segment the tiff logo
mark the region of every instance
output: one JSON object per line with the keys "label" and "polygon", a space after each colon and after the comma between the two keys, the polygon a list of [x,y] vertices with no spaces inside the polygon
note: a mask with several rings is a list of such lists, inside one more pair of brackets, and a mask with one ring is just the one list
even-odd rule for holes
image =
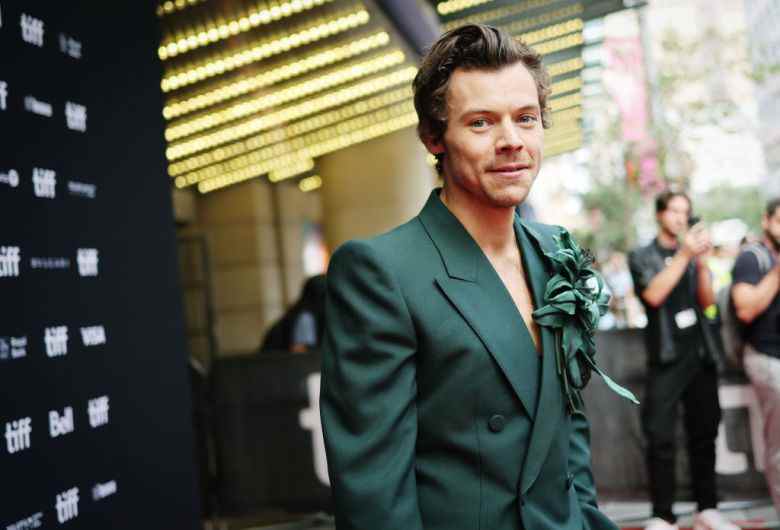
{"label": "tiff logo", "polygon": [[67,355],[68,331],[67,326],[55,326],[53,327],[47,327],[45,330],[44,343],[45,341],[47,356],[50,358]]}
{"label": "tiff logo", "polygon": [[54,170],[35,167],[34,166],[32,179],[34,186],[34,193],[36,197],[43,198],[54,199],[56,195],[56,173]]}
{"label": "tiff logo", "polygon": [[7,451],[11,454],[31,448],[31,433],[32,429],[31,422],[31,418],[27,417],[6,423],[5,436],[7,444]]}
{"label": "tiff logo", "polygon": [[8,87],[7,82],[3,81],[0,81],[0,110],[6,111],[7,107]]}
{"label": "tiff logo", "polygon": [[91,427],[96,428],[105,425],[109,422],[109,400],[108,396],[103,396],[89,400],[88,405],[89,422]]}
{"label": "tiff logo", "polygon": [[105,483],[98,483],[94,486],[92,490],[93,498],[96,501],[101,500],[114,494],[117,492],[117,484],[115,480],[110,481]]}
{"label": "tiff logo", "polygon": [[29,530],[42,527],[42,522],[43,514],[41,511],[36,513],[7,526],[5,530]]}
{"label": "tiff logo", "polygon": [[306,380],[306,385],[309,402],[309,407],[300,411],[299,416],[299,423],[304,429],[312,431],[312,445],[315,474],[322,484],[328,486],[330,485],[324,441],[323,431],[320,417],[319,398],[320,394],[321,376],[319,373],[313,373],[308,376]]}
{"label": "tiff logo", "polygon": [[74,416],[72,407],[65,407],[62,416],[55,410],[49,411],[49,417],[50,437],[54,438],[74,432]]}
{"label": "tiff logo", "polygon": [[80,276],[98,276],[98,267],[99,263],[98,250],[93,248],[79,248],[77,251],[77,259]]}
{"label": "tiff logo", "polygon": [[85,132],[87,129],[87,110],[86,106],[67,101],[65,107],[66,124],[69,129],[81,132]]}
{"label": "tiff logo", "polygon": [[20,23],[22,34],[22,39],[26,42],[39,47],[43,47],[44,41],[44,23],[42,20],[23,13],[20,18]]}
{"label": "tiff logo", "polygon": [[20,274],[19,264],[21,260],[20,248],[15,246],[0,246],[0,278],[7,277],[18,277]]}
{"label": "tiff logo", "polygon": [[17,171],[11,168],[7,173],[0,173],[0,183],[6,184],[13,188],[17,187],[19,183],[19,175]]}
{"label": "tiff logo", "polygon": [[57,519],[60,524],[62,524],[78,516],[79,490],[76,486],[61,493],[56,496],[56,502],[55,506],[57,514]]}
{"label": "tiff logo", "polygon": [[101,345],[106,343],[106,334],[104,326],[100,325],[96,326],[92,326],[80,328],[82,339],[84,346],[94,346]]}

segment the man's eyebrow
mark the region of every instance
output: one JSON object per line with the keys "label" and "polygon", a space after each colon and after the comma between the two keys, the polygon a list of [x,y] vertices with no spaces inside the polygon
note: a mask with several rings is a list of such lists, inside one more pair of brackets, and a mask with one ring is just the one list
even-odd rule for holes
{"label": "man's eyebrow", "polygon": [[486,109],[481,109],[477,108],[475,109],[469,109],[465,111],[461,114],[461,116],[465,117],[477,114],[492,114],[496,112]]}
{"label": "man's eyebrow", "polygon": [[[478,108],[470,109],[464,111],[461,115],[462,117],[466,117],[477,114],[494,114],[497,112],[494,110]],[[540,107],[538,103],[528,103],[530,104],[523,105],[513,110],[513,112],[527,111],[531,111],[540,112]]]}
{"label": "man's eyebrow", "polygon": [[540,112],[540,106],[539,104],[535,102],[536,103],[531,103],[521,106],[516,110],[520,111],[533,111]]}

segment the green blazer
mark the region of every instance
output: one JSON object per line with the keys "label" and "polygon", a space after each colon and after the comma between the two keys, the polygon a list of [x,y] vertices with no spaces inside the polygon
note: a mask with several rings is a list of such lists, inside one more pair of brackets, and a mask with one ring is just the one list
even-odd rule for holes
{"label": "green blazer", "polygon": [[[617,529],[598,509],[590,459],[588,422],[583,414],[567,414],[553,356],[553,333],[542,327],[542,357],[538,353],[515,303],[482,251],[434,191],[419,216],[389,232],[369,240],[348,242],[335,251],[329,268],[320,406],[338,530],[468,530]],[[515,231],[537,308],[541,302],[549,275],[540,250],[554,245],[551,236],[563,229],[524,221],[515,217]]]}

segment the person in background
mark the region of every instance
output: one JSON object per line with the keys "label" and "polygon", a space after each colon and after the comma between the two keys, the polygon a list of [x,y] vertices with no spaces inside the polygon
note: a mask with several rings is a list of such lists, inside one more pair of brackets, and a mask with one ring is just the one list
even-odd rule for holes
{"label": "person in background", "polygon": [[713,291],[717,294],[723,289],[729,289],[732,283],[732,269],[735,262],[735,256],[730,254],[729,249],[723,244],[715,244],[711,255],[707,258],[706,263],[712,274],[712,279]]}
{"label": "person in background", "polygon": [[615,327],[620,328],[624,328],[628,326],[628,299],[633,296],[633,286],[630,272],[628,268],[626,255],[621,252],[613,252],[609,257],[603,268],[604,278],[610,289],[612,296],[610,303],[610,308],[615,316]]}
{"label": "person in background", "polygon": [[288,351],[296,353],[300,353],[319,348],[323,334],[326,282],[326,275],[315,275],[306,280],[299,298],[277,322],[269,329],[260,348],[261,352],[276,351]]}
{"label": "person in background", "polygon": [[762,219],[763,241],[746,245],[738,257],[732,273],[733,279],[731,297],[738,319],[745,324],[744,337],[746,342],[743,355],[743,366],[753,386],[763,415],[765,447],[765,475],[776,510],[780,513],[780,258],[780,197],[769,201]]}
{"label": "person in background", "polygon": [[649,245],[635,250],[629,255],[629,264],[636,293],[644,305],[648,320],[645,335],[648,358],[648,377],[642,412],[642,426],[647,442],[647,465],[653,516],[646,525],[647,530],[677,530],[676,517],[672,510],[675,497],[675,434],[679,406],[683,406],[693,491],[699,509],[694,519],[694,529],[739,530],[716,509],[718,500],[715,471],[715,441],[721,416],[718,393],[717,361],[722,352],[705,315],[715,303],[710,273],[702,258],[712,247],[705,225],[699,222],[690,227],[692,207],[689,197],[682,192],[666,191],[657,196],[655,204],[658,235]]}

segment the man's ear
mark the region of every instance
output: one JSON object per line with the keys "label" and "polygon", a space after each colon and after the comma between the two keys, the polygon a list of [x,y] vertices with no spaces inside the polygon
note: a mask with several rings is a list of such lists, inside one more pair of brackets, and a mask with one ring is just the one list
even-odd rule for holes
{"label": "man's ear", "polygon": [[435,140],[428,136],[424,136],[422,140],[426,148],[431,154],[436,155],[444,153],[445,149],[444,145],[442,140]]}

